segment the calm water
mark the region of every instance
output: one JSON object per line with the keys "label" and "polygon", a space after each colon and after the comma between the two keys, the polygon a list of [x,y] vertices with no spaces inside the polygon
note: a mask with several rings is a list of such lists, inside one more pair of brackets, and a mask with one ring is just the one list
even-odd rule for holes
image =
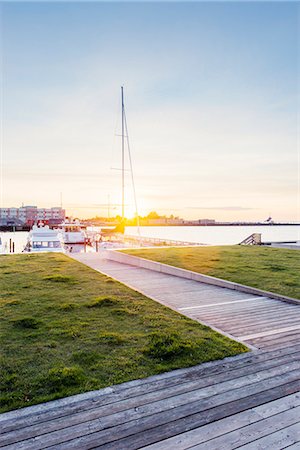
{"label": "calm water", "polygon": [[[261,233],[262,237],[262,241],[287,241],[300,240],[300,226],[278,226],[199,226],[192,226],[152,227],[141,227],[141,236],[146,237],[167,239],[217,245],[237,244],[253,233]],[[126,234],[131,235],[138,235],[137,227],[126,227]]]}
{"label": "calm water", "polygon": [[[196,226],[188,227],[178,226],[180,227],[173,226],[171,227],[141,227],[141,235],[144,237],[149,237],[208,244],[216,245],[237,244],[253,233],[262,233],[262,241],[291,241],[296,240],[300,241],[300,226],[221,226],[223,227],[213,226],[198,227]],[[15,252],[22,252],[26,243],[28,234],[27,232],[0,232],[3,243],[9,248],[9,238],[15,243]],[[126,234],[131,235],[138,235],[137,227],[126,227]],[[73,246],[73,251],[84,251],[84,246]],[[87,248],[87,251],[91,251],[91,248]]]}
{"label": "calm water", "polygon": [[9,242],[10,240],[15,243],[15,252],[18,253],[22,252],[26,244],[27,240],[28,232],[1,232],[0,234],[3,246],[7,248],[5,252],[9,252]]}

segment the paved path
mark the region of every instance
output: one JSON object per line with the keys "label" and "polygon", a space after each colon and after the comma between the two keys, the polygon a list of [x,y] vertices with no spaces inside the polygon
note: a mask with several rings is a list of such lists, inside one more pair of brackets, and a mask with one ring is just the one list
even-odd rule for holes
{"label": "paved path", "polygon": [[98,255],[76,255],[76,258],[103,272],[145,293],[195,319],[204,320],[262,349],[224,360],[175,371],[47,403],[0,415],[0,447],[9,450],[22,449],[83,450],[91,448],[117,450],[181,450],[185,449],[228,450],[238,448],[244,450],[263,450],[300,449],[300,353],[299,306],[231,291],[138,268],[100,259]]}

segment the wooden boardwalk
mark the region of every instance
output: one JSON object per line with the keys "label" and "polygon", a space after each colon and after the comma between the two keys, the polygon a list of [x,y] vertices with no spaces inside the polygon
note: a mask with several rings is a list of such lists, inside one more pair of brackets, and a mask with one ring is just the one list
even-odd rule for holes
{"label": "wooden boardwalk", "polygon": [[[166,275],[98,259],[97,255],[89,257],[91,266],[133,287],[195,319],[204,321],[260,349],[253,352],[224,360],[178,370],[141,380],[137,380],[108,388],[0,415],[0,448],[9,449],[99,449],[132,450],[137,449],[159,450],[202,449],[210,450],[243,449],[280,450],[286,448],[293,450],[300,449],[300,333],[299,306],[228,290]],[[76,255],[76,259],[86,259],[88,255]]]}
{"label": "wooden boardwalk", "polygon": [[153,299],[189,317],[207,324],[234,338],[242,341],[248,345],[258,348],[278,348],[292,342],[296,345],[300,343],[300,306],[269,298],[245,293],[174,276],[104,259],[97,254],[83,254],[73,255],[78,260],[101,272],[111,276]]}

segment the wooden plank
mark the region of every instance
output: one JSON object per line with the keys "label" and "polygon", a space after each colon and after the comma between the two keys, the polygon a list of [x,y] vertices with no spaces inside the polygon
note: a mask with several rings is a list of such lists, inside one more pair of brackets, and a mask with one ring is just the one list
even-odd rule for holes
{"label": "wooden plank", "polygon": [[286,322],[282,321],[282,322],[274,324],[272,325],[274,326],[261,326],[257,327],[253,326],[252,328],[242,329],[242,328],[238,330],[232,329],[229,326],[227,330],[226,330],[230,335],[235,336],[239,339],[244,340],[239,336],[243,335],[244,336],[248,334],[259,335],[263,334],[261,333],[275,332],[274,334],[281,334],[276,331],[279,330],[283,328],[290,328],[295,327],[294,330],[300,330],[300,323],[298,322]]}
{"label": "wooden plank", "polygon": [[[245,390],[245,386],[205,398],[200,400],[201,396],[195,398],[195,392],[191,400],[186,395],[184,405],[180,396],[171,400],[153,403],[144,407],[128,410],[124,413],[112,415],[61,430],[43,435],[18,443],[18,450],[30,449],[34,450],[46,447],[58,449],[80,449],[89,448],[97,445],[119,440],[128,436],[134,435],[133,441],[129,437],[129,443],[121,442],[118,448],[139,448],[152,442],[145,440],[146,436],[157,436],[159,432],[159,440],[164,439],[180,432],[187,431],[185,427],[187,421],[191,420],[192,428],[198,427],[213,420],[216,420],[266,402],[294,393],[300,389],[300,370],[294,371],[248,385]],[[6,446],[6,450],[12,450],[15,444]],[[179,420],[180,424],[176,427],[174,422]],[[217,407],[218,411],[217,416],[213,411]],[[201,423],[194,418],[201,417]],[[132,446],[133,442],[137,442],[137,446]]]}
{"label": "wooden plank", "polygon": [[[231,302],[227,304],[224,304],[222,307],[227,310],[233,310],[236,308],[234,307],[239,307],[247,309],[247,307],[251,308],[255,306],[260,307],[268,306],[269,308],[277,307],[280,309],[292,310],[294,308],[300,307],[297,305],[280,302],[279,300],[273,299],[269,297],[264,296],[260,296],[254,301],[244,302],[238,302],[235,306],[235,302]],[[230,301],[231,297],[228,297],[229,298],[225,301]],[[210,306],[211,310],[213,311],[213,306]],[[238,297],[236,300],[240,299]],[[239,300],[242,300],[244,299],[242,298]],[[245,300],[248,297],[244,298]],[[234,300],[234,298],[231,299]]]}
{"label": "wooden plank", "polygon": [[143,410],[147,414],[162,411],[170,407],[174,408],[192,401],[201,400],[206,398],[212,395],[216,395],[237,388],[244,386],[273,377],[284,374],[288,371],[293,371],[299,369],[300,375],[300,360],[298,360],[282,363],[273,367],[263,367],[263,370],[257,370],[252,374],[248,374],[224,381],[214,385],[203,387],[196,382],[187,384],[177,389],[173,387],[168,390],[158,391],[135,398],[128,399],[124,401],[120,401],[110,405],[101,407],[69,416],[64,419],[50,421],[42,424],[32,425],[22,429],[13,431],[0,435],[0,445],[6,445],[36,436],[65,428],[69,428],[82,423],[96,421],[109,415],[114,415],[116,420],[120,421],[124,421],[128,420],[128,409],[134,409],[130,418],[144,415]]}
{"label": "wooden plank", "polygon": [[[255,423],[247,425],[239,429],[222,435],[207,442],[193,446],[190,450],[227,450],[244,446],[247,448],[246,444],[251,443],[250,448],[262,438],[266,436],[268,441],[270,433],[273,434],[280,430],[281,430],[296,424],[300,427],[299,421],[300,413],[300,406],[299,406],[277,414],[276,416],[272,416]],[[294,444],[294,441],[290,442]]]}
{"label": "wooden plank", "polygon": [[275,338],[277,339],[269,340],[264,340],[258,342],[262,344],[266,347],[264,348],[266,348],[271,345],[273,345],[275,344],[295,341],[299,339],[300,339],[300,331],[298,331],[297,334],[285,335],[287,336],[279,337]]}
{"label": "wooden plank", "polygon": [[258,354],[259,353],[262,352],[264,354],[270,353],[273,354],[273,352],[282,351],[288,351],[293,352],[297,351],[297,348],[291,347],[284,347],[286,348],[282,348],[270,349],[269,348],[257,349]]}
{"label": "wooden plank", "polygon": [[270,346],[270,350],[279,349],[283,349],[288,347],[291,348],[296,348],[298,347],[299,349],[299,343],[296,344],[292,346],[287,343],[282,343],[284,344],[278,344],[271,347]]}
{"label": "wooden plank", "polygon": [[[292,312],[299,310],[299,305],[292,305],[274,300],[266,300],[262,302],[252,303],[248,304],[247,302],[244,304],[239,304],[238,309],[244,310],[246,315],[248,310],[256,312],[257,310],[264,311],[262,310],[271,311],[277,310],[283,312],[283,311]],[[224,305],[222,307],[222,312],[226,313],[230,313],[238,310],[236,305],[229,304],[228,306]],[[214,314],[214,310],[212,307],[210,312],[208,309],[207,313]]]}
{"label": "wooden plank", "polygon": [[231,296],[220,296],[216,297],[215,295],[210,296],[204,295],[200,295],[194,292],[192,296],[190,293],[184,293],[178,292],[176,296],[172,295],[166,295],[162,294],[162,299],[166,302],[176,306],[180,310],[185,310],[185,308],[192,310],[198,310],[202,309],[212,313],[216,308],[220,309],[221,308],[232,309],[240,307],[249,306],[254,303],[260,306],[272,306],[273,304],[272,300],[261,302],[263,301],[257,300],[253,301],[249,299],[234,298]]}
{"label": "wooden plank", "polygon": [[246,334],[253,333],[257,333],[261,331],[266,331],[271,330],[275,328],[281,328],[285,326],[291,326],[300,325],[300,319],[290,319],[292,318],[284,319],[270,320],[258,319],[257,321],[253,320],[252,322],[244,324],[243,318],[241,317],[238,324],[229,319],[226,324],[220,324],[218,320],[206,321],[209,323],[211,323],[220,328],[225,330],[235,336],[239,336],[241,333]]}
{"label": "wooden plank", "polygon": [[290,348],[291,350],[295,350],[297,349],[297,345],[295,348],[295,345],[291,344],[287,343],[289,342],[284,342],[280,343],[279,340],[276,345],[268,346],[269,347],[262,345],[264,344],[260,345],[259,342],[256,346],[257,349],[265,352],[277,350],[283,350],[287,348]]}
{"label": "wooden plank", "polygon": [[[224,304],[220,307],[219,311],[216,311],[215,308],[211,307],[207,309],[203,310],[203,313],[209,315],[213,315],[219,312],[226,314],[234,313],[242,311],[245,313],[259,310],[261,311],[266,310],[273,311],[278,309],[284,312],[285,308],[280,308],[277,304],[270,300],[270,302],[266,301],[260,303],[259,301],[254,302],[250,302],[240,303],[234,302],[230,304]],[[180,306],[176,304],[177,308]]]}
{"label": "wooden plank", "polygon": [[299,348],[300,346],[300,338],[299,338],[296,340],[282,342],[278,341],[276,343],[270,344],[266,347],[263,347],[269,349],[274,349],[288,347],[292,347]]}
{"label": "wooden plank", "polygon": [[238,324],[241,320],[251,323],[263,319],[270,320],[274,319],[274,315],[282,317],[291,318],[295,318],[295,314],[285,313],[281,313],[277,311],[271,312],[273,313],[268,312],[260,313],[259,311],[251,312],[247,315],[240,311],[236,311],[232,313],[225,314],[224,311],[220,311],[211,315],[206,314],[202,312],[197,312],[185,312],[185,315],[199,319],[203,319],[208,322],[212,322],[217,321],[220,326],[226,326],[229,320],[233,323],[235,322]]}
{"label": "wooden plank", "polygon": [[[250,334],[261,335],[263,331],[264,332],[271,332],[275,330],[281,329],[283,327],[289,327],[300,326],[299,322],[289,322],[285,323],[283,322],[279,322],[281,323],[276,323],[269,327],[265,326],[265,327],[262,325],[258,327],[253,326],[245,329],[241,328],[242,329],[235,329],[231,327],[229,325],[225,328],[223,325],[223,329],[225,329],[227,333],[231,335],[234,339],[235,337],[241,340],[241,335],[246,335]],[[221,327],[216,323],[212,323],[214,324],[210,325],[219,328]],[[253,341],[255,340],[256,342],[256,338],[254,336]],[[267,336],[271,336],[274,334],[270,334]],[[299,331],[297,328],[295,330]],[[204,323],[208,323],[210,322],[206,322]],[[262,342],[263,344],[263,341],[259,341]],[[280,334],[282,333],[277,333]],[[250,338],[249,341],[250,343]]]}
{"label": "wooden plank", "polygon": [[[209,319],[201,315],[193,316],[194,319],[201,321],[205,321],[205,323],[209,323],[213,324],[218,327],[222,330],[228,329],[230,327],[238,331],[243,325],[245,323],[244,329],[250,328],[255,325],[260,326],[268,325],[275,326],[278,321],[270,322],[268,318],[267,319],[261,318],[252,318],[244,322],[242,315],[237,318],[231,318],[229,317],[224,320],[217,317]],[[293,318],[288,317],[286,320],[287,322],[294,321]]]}
{"label": "wooden plank", "polygon": [[[175,286],[174,293],[176,296],[178,292],[183,292],[199,294],[203,298],[234,298],[239,299],[246,298],[255,297],[255,295],[243,293],[237,291],[215,286],[214,287],[189,280],[182,281],[181,279],[178,283],[178,279],[172,279],[172,287]],[[152,285],[157,292],[161,292],[161,287],[166,288],[170,287],[170,280],[168,279],[162,283],[159,279],[152,283],[152,281],[144,283],[138,280],[139,286],[144,286],[152,289]],[[169,291],[165,293],[171,298],[173,293]]]}
{"label": "wooden plank", "polygon": [[293,325],[299,323],[299,319],[295,319],[290,317],[274,320],[269,320],[269,318],[256,318],[254,317],[249,320],[244,320],[243,315],[239,316],[237,319],[228,317],[224,320],[217,317],[209,319],[207,317],[200,315],[196,316],[193,316],[194,319],[199,320],[205,321],[205,323],[209,323],[213,324],[223,330],[228,329],[229,326],[237,333],[241,327],[245,324],[243,328],[246,330],[255,326],[268,326],[275,327],[278,322],[292,323]]}
{"label": "wooden plank", "polygon": [[[253,327],[245,329],[238,329],[240,330],[232,329],[230,326],[222,328],[233,338],[231,339],[237,339],[240,341],[245,342],[254,340],[258,337],[268,334],[268,336],[276,335],[282,334],[277,331],[282,329],[282,327],[290,329],[294,326],[294,330],[298,330],[298,327],[300,327],[300,323],[282,323],[276,324],[272,327],[264,327],[262,326],[258,328],[253,326]],[[216,323],[204,322],[207,324],[209,324],[219,330],[221,326]],[[249,335],[252,337],[248,340]]]}
{"label": "wooden plank", "polygon": [[[210,319],[215,317],[219,317],[221,321],[221,319],[226,320],[231,317],[238,319],[242,313],[244,319],[251,319],[252,316],[256,318],[261,316],[270,317],[274,317],[274,315],[280,314],[284,315],[291,316],[299,315],[298,312],[290,310],[280,309],[277,307],[269,308],[264,306],[260,308],[258,307],[254,309],[248,308],[246,310],[241,308],[237,308],[230,310],[223,308],[217,311],[209,311],[203,310],[198,313],[203,316]],[[197,314],[197,311],[193,313]]]}
{"label": "wooden plank", "polygon": [[[254,323],[258,321],[262,321],[269,322],[272,320],[276,321],[278,318],[276,320],[273,314],[266,314],[252,313],[252,312],[248,315],[244,315],[242,311],[237,311],[233,314],[224,314],[223,311],[219,311],[218,313],[211,315],[204,314],[203,312],[186,312],[185,315],[196,317],[198,319],[203,319],[209,322],[217,322],[221,326],[225,326],[229,323],[236,326],[241,324],[241,322],[245,322],[245,327]],[[281,316],[279,312],[278,315],[279,316],[289,320],[295,319],[295,314],[284,314]]]}
{"label": "wooden plank", "polygon": [[[255,396],[250,396],[245,403],[243,399],[214,408],[199,414],[188,415],[181,420],[177,420],[164,424],[159,424],[154,428],[148,429],[144,429],[138,433],[136,431],[138,424],[130,430],[126,430],[126,434],[131,433],[127,438],[117,440],[117,433],[114,442],[111,437],[109,443],[100,445],[102,438],[98,433],[93,436],[89,436],[87,442],[95,448],[103,450],[108,450],[127,449],[134,450],[139,449],[151,443],[159,442],[164,439],[201,426],[224,418],[258,405],[266,403],[267,399],[271,400],[275,398],[274,396],[279,393],[273,389],[268,392],[262,393]],[[69,444],[65,447],[59,445],[56,450],[69,450],[73,448]],[[90,448],[88,445],[82,448]],[[76,449],[81,447],[73,447]],[[278,394],[282,397],[284,395]],[[84,443],[85,439],[81,441]]]}
{"label": "wooden plank", "polygon": [[294,325],[299,325],[300,327],[300,317],[292,318],[281,318],[280,316],[278,317],[279,318],[266,320],[266,319],[254,321],[253,320],[252,324],[243,324],[243,319],[241,319],[240,324],[233,324],[229,323],[230,328],[232,329],[234,333],[240,334],[240,332],[244,330],[246,331],[252,329],[256,329],[260,332],[263,327],[266,331],[269,329],[273,329],[274,327],[278,327],[278,326],[281,322],[282,326]]}
{"label": "wooden plank", "polygon": [[296,326],[285,327],[272,330],[264,332],[248,335],[239,336],[240,339],[245,341],[249,340],[254,339],[257,337],[260,337],[274,335],[289,331],[297,330],[300,329],[300,325],[294,325]]}
{"label": "wooden plank", "polygon": [[270,351],[288,348],[295,349],[299,348],[299,344],[295,343],[295,341],[290,341],[292,342],[285,341],[283,342],[277,341],[276,344],[267,346],[263,346],[263,343],[260,348],[260,344],[257,344],[257,348],[258,348],[264,351]]}
{"label": "wooden plank", "polygon": [[262,300],[262,299],[266,299],[268,297],[254,297],[250,298],[238,300],[235,300],[217,303],[213,303],[204,305],[198,305],[187,307],[182,307],[177,309],[180,311],[182,311],[196,309],[207,308],[214,307],[222,305],[234,304],[246,302],[251,302],[255,301],[259,299]]}
{"label": "wooden plank", "polygon": [[300,406],[300,395],[297,393],[262,405],[225,418],[220,420],[170,438],[145,447],[140,450],[168,450],[173,449],[180,450],[184,450],[198,444],[205,442],[253,423],[260,421],[264,418],[270,417],[276,415],[281,412]]}
{"label": "wooden plank", "polygon": [[287,447],[284,448],[287,450],[300,450],[300,442],[296,442],[295,444],[290,445]]}
{"label": "wooden plank", "polygon": [[238,448],[242,450],[281,450],[285,448],[290,448],[290,446],[299,442],[300,438],[300,424],[297,423],[277,432],[248,444]]}
{"label": "wooden plank", "polygon": [[[275,350],[251,354],[243,354],[236,357],[232,357],[219,361],[214,361],[189,368],[176,370],[144,379],[136,380],[96,391],[70,397],[5,413],[0,415],[0,429],[3,432],[21,428],[30,424],[38,423],[82,411],[105,405],[149,392],[170,387],[195,380],[202,380],[204,387],[208,380],[210,380],[208,384],[213,384],[237,375],[239,369],[245,368],[250,372],[254,365],[269,361],[271,365],[276,365],[276,359],[279,358],[278,363],[283,362],[289,357],[293,359],[299,358],[299,354],[296,349],[288,349]],[[222,378],[228,373],[229,377]]]}
{"label": "wooden plank", "polygon": [[[299,310],[299,306],[294,305],[290,305],[286,303],[281,303],[274,300],[266,300],[262,301],[257,301],[257,303],[253,302],[249,303],[250,302],[236,304],[224,305],[222,307],[222,311],[227,312],[234,312],[238,310],[243,310],[246,314],[249,309],[255,311],[256,309],[261,311],[265,310],[266,311],[272,311],[277,310],[281,312],[285,311],[287,312],[291,312]],[[209,313],[214,313],[212,306],[211,309],[206,311]]]}
{"label": "wooden plank", "polygon": [[207,319],[213,320],[215,319],[219,321],[220,323],[224,322],[226,324],[229,319],[232,323],[236,322],[238,324],[242,319],[245,324],[260,320],[268,321],[275,320],[279,318],[287,318],[294,319],[298,316],[293,312],[287,312],[281,311],[283,312],[276,311],[276,316],[275,313],[270,311],[260,312],[254,311],[248,314],[244,314],[239,311],[236,311],[236,314],[228,314],[224,315],[223,311],[217,311],[219,312],[212,315],[208,315],[202,312],[199,313],[199,317],[204,317]]}
{"label": "wooden plank", "polygon": [[[299,330],[294,330],[294,331],[283,333],[281,333],[280,338],[281,339],[283,339],[291,337],[297,335],[299,335]],[[272,336],[265,336],[267,337],[258,338],[254,341],[257,343],[262,341],[263,342],[274,341],[274,339],[277,339]]]}

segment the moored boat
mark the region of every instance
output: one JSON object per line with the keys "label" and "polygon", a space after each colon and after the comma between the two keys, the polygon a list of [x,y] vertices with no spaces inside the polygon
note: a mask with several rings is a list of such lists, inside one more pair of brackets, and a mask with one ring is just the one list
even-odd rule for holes
{"label": "moored boat", "polygon": [[88,243],[88,239],[86,231],[86,226],[82,224],[77,220],[76,219],[73,223],[72,221],[62,223],[59,227],[60,231],[61,231],[62,237],[64,244],[68,245],[73,244],[84,244]]}
{"label": "moored boat", "polygon": [[48,225],[45,226],[41,225],[34,225],[32,229],[29,233],[27,243],[23,251],[26,252],[64,252],[63,242],[61,235],[58,230],[50,229]]}

